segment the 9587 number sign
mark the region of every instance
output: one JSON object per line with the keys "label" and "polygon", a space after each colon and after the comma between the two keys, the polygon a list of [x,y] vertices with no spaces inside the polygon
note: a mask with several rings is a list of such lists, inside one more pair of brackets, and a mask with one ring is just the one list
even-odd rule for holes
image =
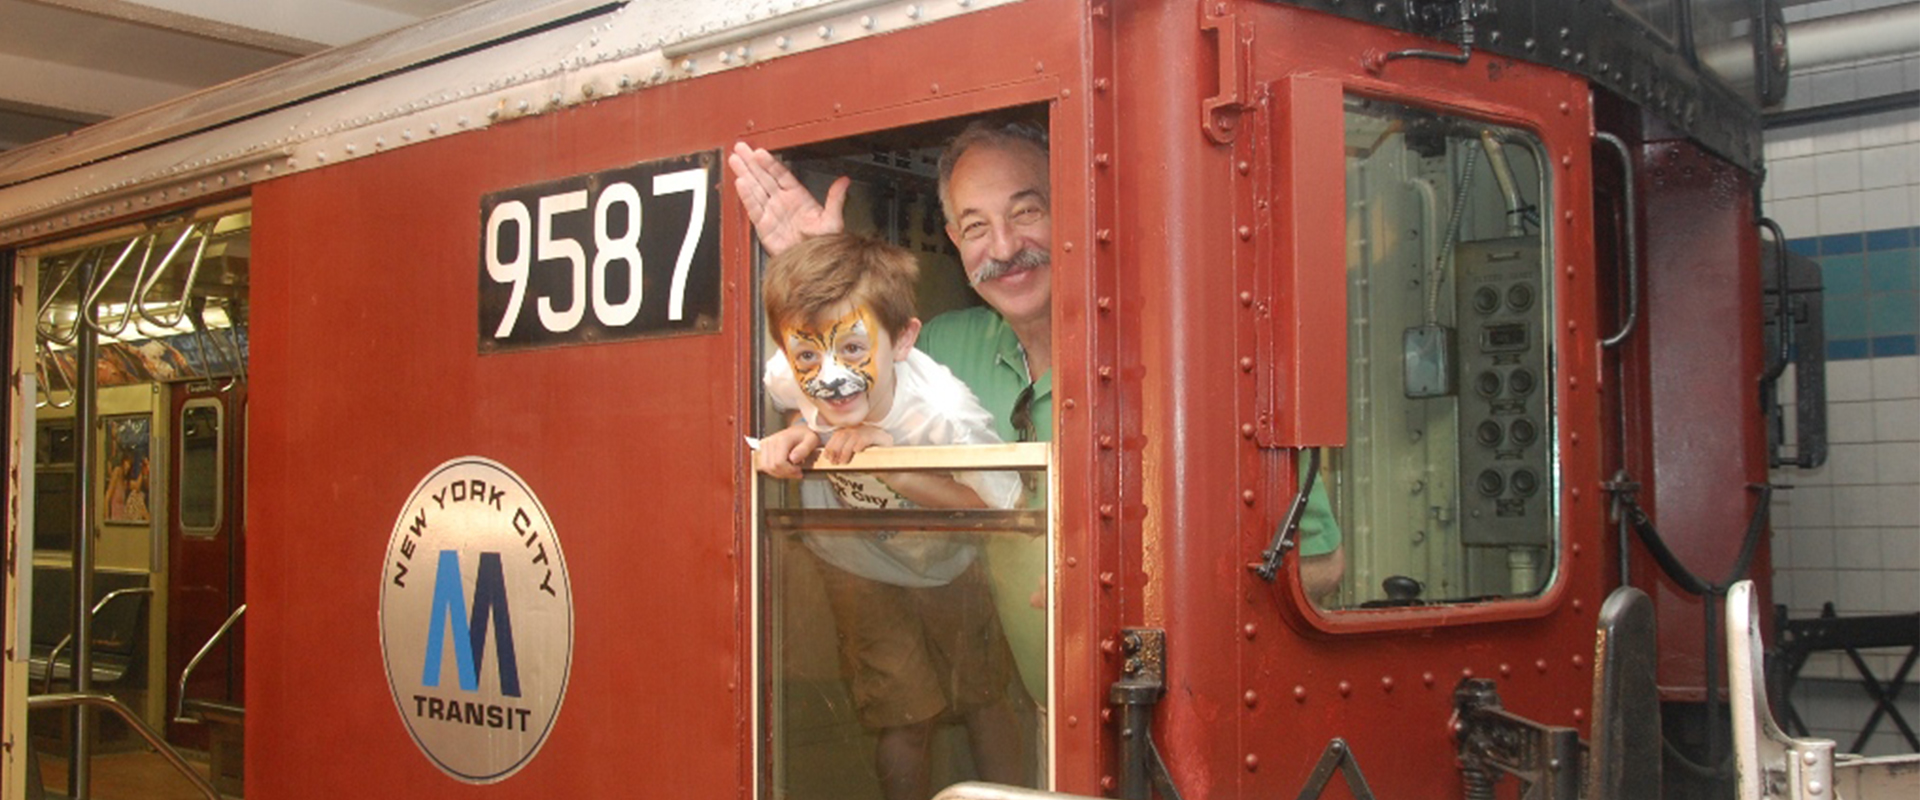
{"label": "9587 number sign", "polygon": [[481,353],[718,331],[720,294],[718,152],[710,151],[496,192],[483,197],[479,308],[479,349]]}

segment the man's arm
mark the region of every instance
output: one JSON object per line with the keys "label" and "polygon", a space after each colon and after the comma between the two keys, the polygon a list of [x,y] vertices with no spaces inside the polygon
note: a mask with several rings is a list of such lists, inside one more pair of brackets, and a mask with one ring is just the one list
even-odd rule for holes
{"label": "man's arm", "polygon": [[735,188],[746,209],[764,250],[770,255],[776,255],[809,237],[841,232],[844,227],[843,209],[851,179],[845,176],[840,177],[829,187],[824,204],[818,202],[795,176],[768,151],[737,142],[727,160],[735,175]]}
{"label": "man's arm", "polygon": [[1338,589],[1346,567],[1343,547],[1321,555],[1300,557],[1299,569],[1300,579],[1303,591],[1307,598],[1315,602]]}

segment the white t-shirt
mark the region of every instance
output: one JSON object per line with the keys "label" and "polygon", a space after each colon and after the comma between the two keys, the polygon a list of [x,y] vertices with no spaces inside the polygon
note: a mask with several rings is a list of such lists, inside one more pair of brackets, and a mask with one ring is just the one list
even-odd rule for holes
{"label": "white t-shirt", "polygon": [[[947,369],[916,349],[894,367],[895,392],[888,415],[877,425],[893,437],[896,446],[983,444],[1000,443],[992,427],[992,418],[968,388]],[[861,577],[896,585],[921,587],[944,585],[965,570],[977,556],[977,548],[961,535],[880,532],[807,536],[804,543],[826,562]],[[807,477],[800,487],[805,507],[887,508],[914,507],[873,475],[841,472]],[[783,411],[798,410],[810,428],[829,439],[835,427],[818,419],[816,408],[805,397],[784,355],[776,353],[766,364],[762,383],[776,407]],[[989,507],[1008,509],[1020,505],[1023,484],[1014,472],[969,470],[953,473],[954,480],[974,490]]]}

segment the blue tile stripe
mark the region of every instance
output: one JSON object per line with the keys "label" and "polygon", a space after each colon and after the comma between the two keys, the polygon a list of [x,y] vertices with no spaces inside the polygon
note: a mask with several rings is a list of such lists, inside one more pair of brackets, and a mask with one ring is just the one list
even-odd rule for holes
{"label": "blue tile stripe", "polygon": [[1827,358],[1831,361],[1920,355],[1920,226],[1791,239],[1786,243],[1790,251],[1815,260],[1822,266],[1827,336]]}

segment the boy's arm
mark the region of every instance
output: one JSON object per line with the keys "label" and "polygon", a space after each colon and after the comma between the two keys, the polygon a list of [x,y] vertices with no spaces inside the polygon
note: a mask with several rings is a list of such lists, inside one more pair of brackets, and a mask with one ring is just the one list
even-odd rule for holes
{"label": "boy's arm", "polygon": [[[945,474],[932,473],[895,472],[891,473],[875,473],[877,477],[894,491],[919,507],[936,509],[983,508],[988,506],[974,490]],[[877,426],[863,425],[858,427],[837,429],[826,445],[823,455],[832,463],[845,463],[854,454],[874,446],[891,446],[896,443],[891,435]]]}

